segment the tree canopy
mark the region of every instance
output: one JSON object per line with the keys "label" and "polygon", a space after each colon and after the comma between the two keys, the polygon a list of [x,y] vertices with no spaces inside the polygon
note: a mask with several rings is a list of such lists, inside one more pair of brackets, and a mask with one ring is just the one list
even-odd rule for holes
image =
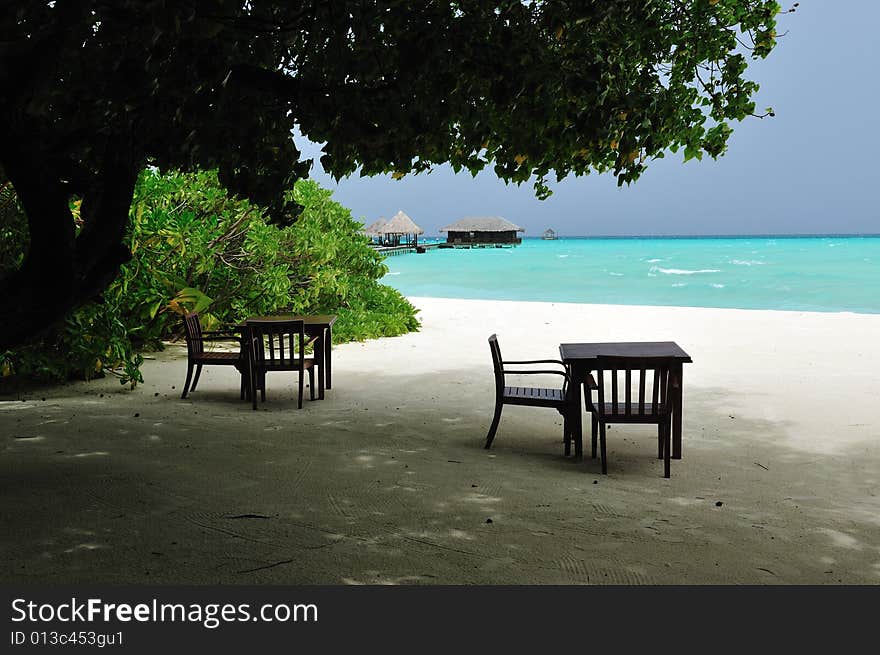
{"label": "tree canopy", "polygon": [[[282,193],[309,171],[291,134],[296,127],[311,140],[325,144],[321,165],[334,176],[419,173],[443,162],[474,172],[490,165],[501,178],[518,183],[534,180],[538,195],[546,195],[549,178],[611,171],[621,184],[637,180],[650,159],[681,148],[687,158],[724,153],[732,122],[755,114],[756,83],[746,78],[749,58],[764,57],[775,47],[778,4],[770,0],[506,0],[395,0],[312,2],[253,0],[108,0],[39,2],[3,1],[0,25],[0,184],[9,179],[28,218],[29,247],[21,267],[0,283],[5,304],[0,323],[0,348],[16,344],[104,290],[128,256],[123,242],[135,181],[145,165],[186,170],[216,168],[226,188],[268,208],[275,221],[290,222],[298,210]],[[70,208],[72,198],[81,199],[81,225],[75,222]]]}

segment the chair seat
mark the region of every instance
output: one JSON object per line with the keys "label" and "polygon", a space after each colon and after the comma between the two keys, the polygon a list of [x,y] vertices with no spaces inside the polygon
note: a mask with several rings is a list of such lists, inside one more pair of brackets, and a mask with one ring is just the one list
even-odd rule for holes
{"label": "chair seat", "polygon": [[558,407],[566,403],[566,398],[561,389],[507,386],[503,390],[503,399],[505,403],[554,407]]}
{"label": "chair seat", "polygon": [[[256,364],[257,369],[263,371],[284,371],[299,370],[300,366],[300,361],[297,357],[292,359],[279,359],[263,360]],[[315,366],[315,360],[312,358],[305,358],[303,361],[303,368],[308,369]]]}
{"label": "chair seat", "polygon": [[639,408],[637,403],[632,403],[630,407],[630,414],[627,415],[625,403],[618,402],[616,406],[616,414],[614,403],[604,403],[604,406],[599,411],[598,403],[593,403],[593,408],[599,419],[608,422],[633,423],[656,423],[668,414],[661,406],[657,412],[652,403],[645,402],[643,412],[639,412]]}
{"label": "chair seat", "polygon": [[240,353],[232,352],[203,352],[193,355],[193,361],[215,364],[237,364],[242,360]]}

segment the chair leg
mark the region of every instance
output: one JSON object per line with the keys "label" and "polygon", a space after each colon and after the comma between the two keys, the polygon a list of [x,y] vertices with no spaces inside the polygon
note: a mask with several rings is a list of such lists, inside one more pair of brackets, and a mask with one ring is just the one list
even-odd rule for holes
{"label": "chair leg", "polygon": [[266,375],[264,371],[259,377],[259,383],[261,399],[261,402],[265,402],[266,398]]}
{"label": "chair leg", "polygon": [[300,367],[299,374],[299,379],[298,402],[298,408],[301,409],[303,405],[304,387],[304,369]]}
{"label": "chair leg", "polygon": [[591,455],[592,459],[596,459],[597,455],[597,447],[598,425],[598,419],[595,414],[591,414],[592,419],[591,422],[591,442],[592,440],[591,449]]}
{"label": "chair leg", "polygon": [[245,375],[241,372],[240,379],[240,400],[244,400],[246,395],[246,390]]}
{"label": "chair leg", "polygon": [[658,459],[663,459],[664,455],[664,425],[662,422],[658,424]]}
{"label": "chair leg", "polygon": [[189,391],[190,383],[192,378],[193,368],[193,364],[188,364],[188,367],[186,379],[181,395],[181,399],[185,399]]}
{"label": "chair leg", "polygon": [[606,443],[606,425],[604,421],[599,423],[599,429],[600,449],[601,455],[602,475],[607,474],[607,466]]}
{"label": "chair leg", "polygon": [[668,419],[664,428],[664,478],[670,478],[671,473],[670,469],[671,449],[671,423]]}
{"label": "chair leg", "polygon": [[485,447],[486,449],[490,448],[495,437],[500,420],[503,404],[499,402],[496,402],[494,416],[487,435]]}
{"label": "chair leg", "polygon": [[200,375],[202,371],[203,365],[198,365],[196,369],[195,377],[194,377],[190,391],[195,391],[200,378]]}
{"label": "chair leg", "polygon": [[323,346],[323,336],[316,345],[315,354],[316,366],[319,367],[318,374],[319,395],[319,399],[322,400],[325,398],[325,383],[326,369]]}
{"label": "chair leg", "polygon": [[309,369],[309,375],[310,397],[310,401],[315,401],[315,374],[314,367]]}

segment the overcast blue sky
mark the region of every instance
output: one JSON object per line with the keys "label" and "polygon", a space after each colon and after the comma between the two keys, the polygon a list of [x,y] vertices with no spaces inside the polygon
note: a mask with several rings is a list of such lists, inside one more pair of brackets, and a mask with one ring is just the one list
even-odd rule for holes
{"label": "overcast blue sky", "polygon": [[[394,180],[387,176],[345,179],[336,184],[315,165],[314,176],[360,219],[369,222],[403,209],[432,236],[440,227],[468,215],[500,215],[526,228],[525,236],[536,236],[550,226],[563,235],[880,233],[880,177],[876,160],[880,147],[877,113],[880,102],[880,39],[876,34],[880,20],[880,3],[875,0],[802,0],[796,13],[780,17],[779,32],[788,31],[768,59],[752,65],[752,77],[761,84],[757,108],[773,106],[776,118],[750,119],[735,125],[728,151],[720,160],[683,163],[680,153],[652,162],[638,183],[619,189],[613,175],[570,178],[555,186],[554,196],[544,202],[536,199],[531,185],[506,185],[489,170],[478,175],[454,174],[448,166],[440,167],[431,173]],[[315,145],[303,149],[313,155]]]}

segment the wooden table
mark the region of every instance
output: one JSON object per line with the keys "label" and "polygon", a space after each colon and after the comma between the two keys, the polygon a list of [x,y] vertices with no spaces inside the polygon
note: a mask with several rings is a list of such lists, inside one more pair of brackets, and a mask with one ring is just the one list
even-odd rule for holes
{"label": "wooden table", "polygon": [[684,363],[692,363],[692,359],[677,343],[671,342],[621,342],[599,343],[568,343],[560,345],[560,356],[571,373],[570,393],[575,394],[573,402],[579,410],[574,413],[573,429],[576,447],[576,456],[582,457],[582,433],[581,390],[587,375],[596,369],[596,361],[599,356],[644,357],[661,357],[667,359],[672,373],[676,376],[679,382],[678,390],[673,399],[672,434],[672,458],[681,459],[683,382],[682,371]]}
{"label": "wooden table", "polygon": [[246,329],[248,320],[259,321],[283,321],[302,320],[304,324],[304,331],[309,336],[319,337],[320,341],[321,359],[318,370],[319,382],[319,398],[324,399],[324,389],[332,389],[332,327],[337,319],[337,315],[278,315],[276,316],[253,316],[235,326],[236,330],[242,332]]}

